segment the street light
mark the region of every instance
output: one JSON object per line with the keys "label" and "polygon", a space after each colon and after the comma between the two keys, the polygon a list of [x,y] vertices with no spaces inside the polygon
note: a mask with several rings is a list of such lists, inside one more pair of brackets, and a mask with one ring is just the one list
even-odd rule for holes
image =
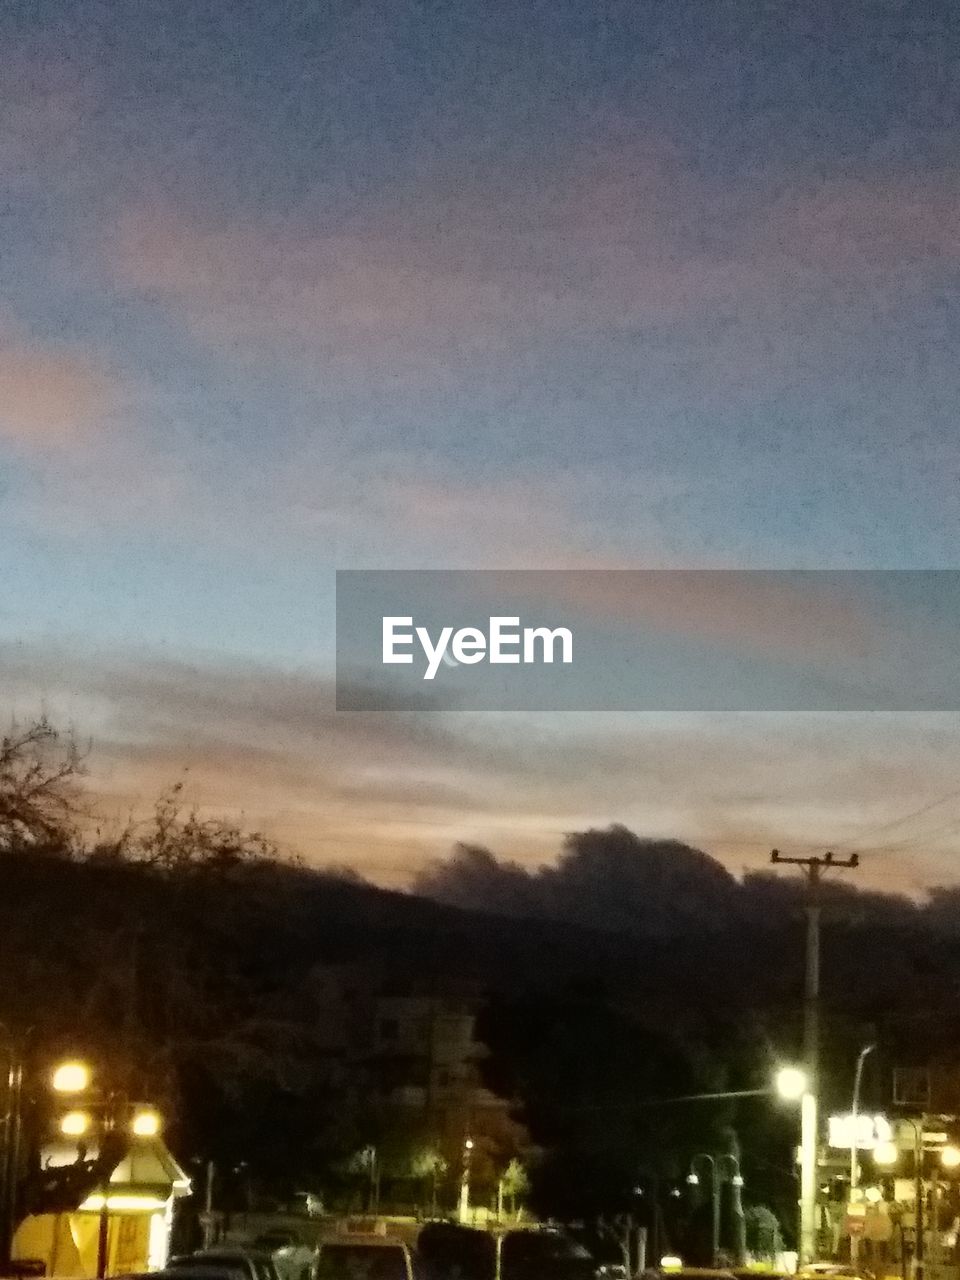
{"label": "street light", "polygon": [[892,1142],[881,1142],[876,1145],[873,1150],[873,1156],[874,1162],[878,1165],[886,1167],[892,1166],[897,1163],[899,1156],[899,1150],[896,1144]]}
{"label": "street light", "polygon": [[737,1265],[743,1265],[746,1251],[743,1227],[743,1212],[740,1195],[744,1182],[737,1155],[731,1152],[721,1154],[715,1157],[707,1153],[699,1153],[692,1157],[686,1181],[690,1187],[700,1186],[700,1176],[697,1171],[697,1163],[703,1163],[709,1166],[712,1216],[712,1266],[718,1266],[720,1247],[721,1207],[721,1189],[724,1167],[729,1169],[728,1181],[733,1189],[733,1211],[736,1227],[736,1243]]}
{"label": "street light", "polygon": [[700,1179],[696,1168],[698,1161],[709,1165],[711,1200],[711,1266],[716,1267],[718,1262],[720,1229],[720,1187],[716,1159],[708,1153],[699,1153],[692,1157],[687,1183],[693,1187],[700,1186]]}
{"label": "street light", "polygon": [[[877,1047],[872,1043],[863,1047],[858,1056],[854,1076],[851,1113],[850,1160],[850,1177],[848,1201],[852,1206],[858,1182],[858,1111],[860,1090],[863,1068],[866,1057]],[[850,1238],[850,1250],[851,1264],[856,1265],[859,1248],[859,1237],[851,1231]]]}
{"label": "street light", "polygon": [[474,1148],[474,1141],[469,1136],[464,1139],[458,1216],[461,1225],[466,1225],[469,1219],[470,1209],[470,1174],[471,1154]]}
{"label": "street light", "polygon": [[789,1101],[798,1101],[807,1093],[809,1081],[807,1073],[796,1066],[783,1066],[776,1072],[775,1083],[776,1090],[780,1097]]}
{"label": "street light", "polygon": [[940,1152],[940,1162],[943,1168],[948,1169],[954,1169],[960,1167],[960,1148],[953,1145],[945,1145]]}
{"label": "street light", "polygon": [[61,1117],[59,1127],[62,1134],[69,1137],[81,1137],[89,1131],[92,1122],[89,1114],[83,1111],[75,1110],[66,1113]]}
{"label": "street light", "polygon": [[73,1094],[85,1092],[89,1088],[91,1076],[90,1068],[81,1061],[71,1060],[59,1064],[55,1069],[51,1078],[51,1086],[56,1093]]}
{"label": "street light", "polygon": [[135,1136],[143,1138],[151,1138],[159,1135],[162,1125],[161,1115],[153,1108],[142,1108],[135,1111],[131,1124],[131,1130]]}

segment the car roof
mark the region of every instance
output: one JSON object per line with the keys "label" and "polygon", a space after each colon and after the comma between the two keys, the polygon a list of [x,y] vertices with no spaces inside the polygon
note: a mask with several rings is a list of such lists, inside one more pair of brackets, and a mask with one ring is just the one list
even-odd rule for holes
{"label": "car roof", "polygon": [[377,1231],[338,1231],[337,1235],[325,1235],[320,1239],[320,1244],[403,1244],[403,1240],[397,1235],[382,1235]]}
{"label": "car roof", "polygon": [[237,1268],[228,1265],[225,1260],[222,1266],[212,1265],[184,1266],[177,1265],[157,1272],[128,1274],[128,1280],[137,1280],[141,1277],[149,1276],[154,1280],[158,1277],[176,1277],[176,1280],[188,1280],[191,1276],[199,1280],[210,1280],[218,1275],[224,1280],[234,1280]]}
{"label": "car roof", "polygon": [[232,1260],[249,1259],[255,1261],[272,1261],[272,1257],[269,1252],[239,1245],[222,1245],[196,1251],[192,1253],[179,1255],[170,1259],[167,1265],[188,1266],[193,1263],[199,1266],[206,1265],[206,1260],[214,1261],[219,1259]]}
{"label": "car roof", "polygon": [[405,1243],[400,1237],[375,1234],[353,1233],[346,1233],[323,1238],[319,1241],[321,1249],[342,1244],[351,1246],[362,1245],[369,1245],[379,1247],[389,1246],[396,1247],[406,1247]]}
{"label": "car roof", "polygon": [[688,1267],[684,1266],[679,1268],[662,1268],[660,1274],[665,1277],[689,1276],[698,1277],[716,1277],[725,1280],[736,1280],[734,1272],[724,1268],[708,1268]]}

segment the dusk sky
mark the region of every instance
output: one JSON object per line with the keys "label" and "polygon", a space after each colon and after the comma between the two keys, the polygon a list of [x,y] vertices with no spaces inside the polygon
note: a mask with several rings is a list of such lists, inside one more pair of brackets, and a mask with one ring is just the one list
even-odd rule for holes
{"label": "dusk sky", "polygon": [[957,567],[960,370],[960,18],[948,0],[607,0],[184,1],[4,0],[0,28],[0,711],[26,718],[43,709],[93,741],[90,784],[117,823],[182,776],[191,803],[246,819],[314,863],[350,862],[379,882],[403,885],[423,862],[464,839],[532,864],[556,854],[563,832],[611,822],[696,843],[735,869],[763,864],[771,848],[876,848],[858,883],[911,890],[960,878],[960,725],[956,715],[337,714],[332,701],[335,568]]}

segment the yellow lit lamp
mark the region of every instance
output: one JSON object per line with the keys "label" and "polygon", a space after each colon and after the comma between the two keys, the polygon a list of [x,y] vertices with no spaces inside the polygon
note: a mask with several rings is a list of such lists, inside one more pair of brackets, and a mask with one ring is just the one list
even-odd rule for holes
{"label": "yellow lit lamp", "polygon": [[780,1097],[786,1100],[793,1101],[799,1100],[808,1090],[808,1077],[804,1071],[794,1066],[784,1066],[776,1073],[775,1080],[776,1090]]}
{"label": "yellow lit lamp", "polygon": [[899,1152],[895,1143],[891,1142],[880,1142],[873,1148],[873,1158],[876,1164],[883,1167],[890,1167],[897,1163],[899,1156]]}
{"label": "yellow lit lamp", "polygon": [[943,1168],[948,1169],[955,1169],[960,1167],[960,1148],[951,1144],[943,1147],[940,1152],[940,1162]]}
{"label": "yellow lit lamp", "polygon": [[53,1090],[58,1093],[73,1094],[85,1092],[89,1088],[91,1075],[89,1067],[81,1061],[72,1060],[58,1064],[52,1075],[51,1082]]}
{"label": "yellow lit lamp", "polygon": [[65,1113],[60,1119],[59,1126],[61,1133],[65,1136],[78,1138],[84,1136],[89,1130],[91,1126],[91,1116],[84,1111],[76,1110]]}
{"label": "yellow lit lamp", "polygon": [[162,1127],[162,1121],[159,1112],[152,1108],[138,1108],[134,1113],[131,1123],[131,1129],[134,1136],[142,1138],[152,1138],[158,1136]]}

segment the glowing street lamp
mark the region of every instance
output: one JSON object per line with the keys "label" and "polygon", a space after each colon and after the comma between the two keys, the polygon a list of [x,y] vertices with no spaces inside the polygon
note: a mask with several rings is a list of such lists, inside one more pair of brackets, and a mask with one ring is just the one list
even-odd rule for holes
{"label": "glowing street lamp", "polygon": [[799,1101],[807,1092],[809,1083],[807,1073],[795,1066],[784,1066],[779,1069],[775,1077],[775,1085],[778,1095],[783,1099],[789,1101]]}
{"label": "glowing street lamp", "polygon": [[899,1156],[899,1151],[897,1145],[892,1142],[880,1142],[873,1149],[873,1158],[875,1163],[880,1166],[889,1167],[897,1163]]}
{"label": "glowing street lamp", "polygon": [[475,1145],[473,1139],[468,1136],[464,1139],[458,1215],[460,1224],[464,1225],[468,1222],[470,1213],[470,1176],[471,1154]]}
{"label": "glowing street lamp", "polygon": [[162,1120],[159,1112],[151,1108],[140,1108],[134,1114],[131,1124],[131,1130],[136,1137],[145,1138],[157,1137],[162,1127]]}
{"label": "glowing street lamp", "polygon": [[960,1148],[954,1145],[945,1145],[940,1152],[940,1162],[943,1168],[948,1169],[955,1169],[960,1167]]}
{"label": "glowing street lamp", "polygon": [[91,1076],[90,1068],[84,1062],[72,1060],[59,1064],[54,1071],[51,1080],[52,1087],[55,1092],[65,1094],[75,1094],[84,1092],[89,1088]]}
{"label": "glowing street lamp", "polygon": [[65,1113],[61,1118],[59,1125],[61,1133],[68,1137],[82,1137],[88,1132],[91,1126],[91,1117],[87,1112],[76,1110]]}

